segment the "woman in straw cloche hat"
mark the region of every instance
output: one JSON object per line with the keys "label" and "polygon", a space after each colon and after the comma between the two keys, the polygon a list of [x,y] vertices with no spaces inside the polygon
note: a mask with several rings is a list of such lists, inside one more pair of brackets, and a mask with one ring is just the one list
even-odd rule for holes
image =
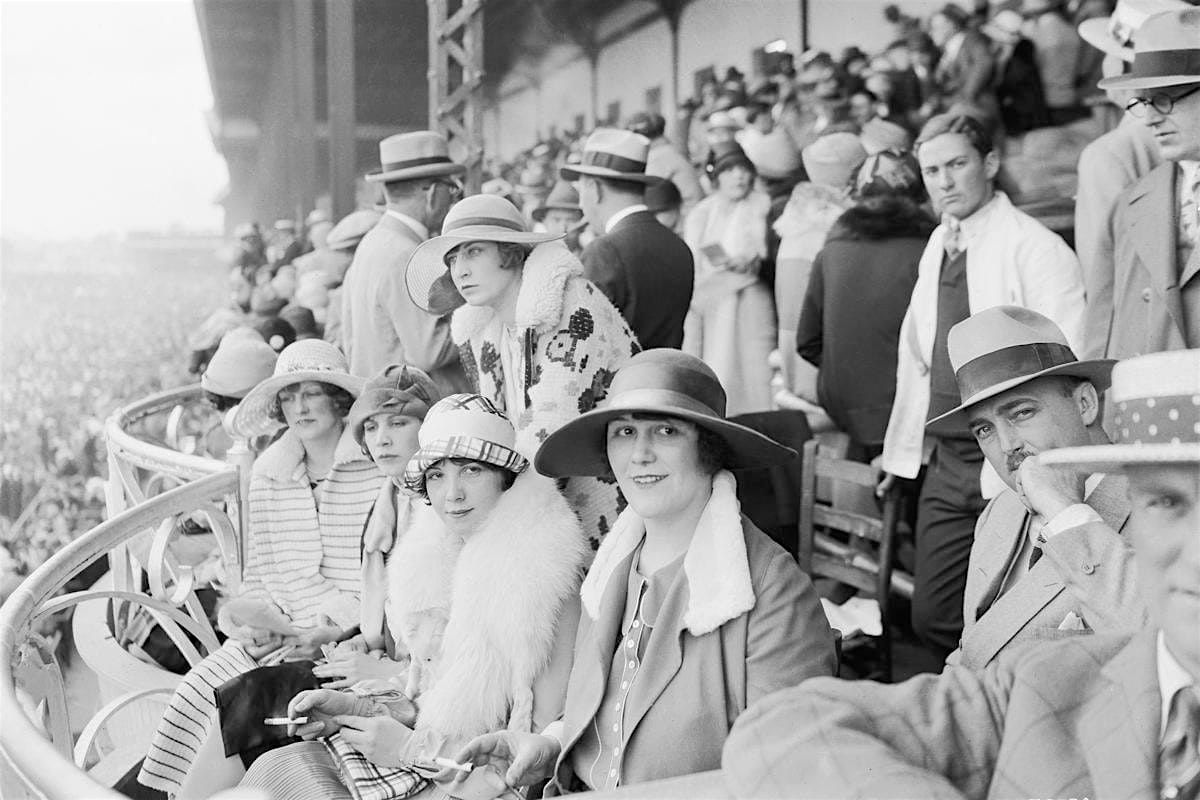
{"label": "woman in straw cloche hat", "polygon": [[615,479],[629,503],[602,544],[579,592],[583,608],[563,714],[544,734],[507,730],[479,737],[455,756],[460,762],[503,764],[511,787],[551,778],[557,791],[601,790],[720,768],[723,742],[740,712],[761,697],[814,676],[832,676],[835,666],[834,639],[812,584],[789,553],[756,528],[740,511],[732,470],[781,463],[797,457],[794,451],[725,418],[725,392],[712,370],[696,357],[671,349],[652,349],[639,354],[617,373],[605,403],[552,433],[536,454],[535,468],[548,477],[587,475]]}
{"label": "woman in straw cloche hat", "polygon": [[199,796],[235,784],[244,771],[239,757],[225,758],[213,691],[225,682],[266,663],[319,657],[321,645],[336,640],[359,622],[360,542],[367,515],[378,494],[381,476],[346,428],[345,418],[364,381],[349,374],[344,354],[328,342],[311,339],[294,342],[280,353],[273,374],[249,392],[239,406],[231,426],[238,435],[251,437],[284,428],[282,435],[255,460],[249,484],[249,522],[245,545],[246,558],[240,591],[220,609],[219,625],[229,638],[223,646],[191,669],[176,691],[154,737],[139,777],[141,783],[179,796]]}
{"label": "woman in straw cloche hat", "polygon": [[[471,738],[491,730],[540,731],[561,714],[579,614],[578,584],[589,552],[576,517],[550,479],[534,472],[516,448],[516,430],[493,403],[479,395],[455,394],[441,400],[425,411],[415,448],[398,478],[392,465],[380,465],[415,497],[421,512],[396,543],[387,561],[386,626],[400,650],[412,656],[406,680],[385,685],[391,694],[368,696],[370,685],[360,684],[352,694],[326,688],[301,692],[289,702],[288,716],[309,718],[290,731],[307,740],[263,755],[249,771],[242,785],[266,789],[275,800],[360,797],[367,784],[389,786],[389,798],[446,796],[426,780],[433,757],[451,757]],[[375,457],[381,440],[371,425],[390,418],[381,414],[366,417],[364,442]],[[494,796],[502,786],[496,774],[481,770],[474,782],[493,778],[494,791],[484,795],[455,792],[455,796]],[[355,774],[362,775],[352,793],[342,782]],[[335,755],[316,737],[329,737]],[[409,440],[407,423],[397,439]]]}
{"label": "woman in straw cloche hat", "polygon": [[[463,368],[479,394],[489,399],[511,419],[517,431],[517,450],[529,459],[546,436],[595,405],[604,396],[613,374],[638,350],[636,339],[618,310],[596,286],[583,277],[583,267],[561,242],[562,234],[528,232],[520,212],[509,202],[496,196],[476,195],[460,201],[448,212],[441,235],[425,242],[412,255],[405,276],[412,302],[433,314],[454,312],[450,332],[462,355]],[[619,506],[616,489],[588,477],[570,480],[565,491],[568,502],[582,518],[585,534],[597,541],[612,524]]]}

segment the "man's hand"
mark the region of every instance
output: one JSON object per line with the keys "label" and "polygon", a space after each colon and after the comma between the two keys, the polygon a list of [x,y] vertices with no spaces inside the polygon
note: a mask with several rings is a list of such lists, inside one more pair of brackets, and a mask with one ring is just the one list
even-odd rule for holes
{"label": "man's hand", "polygon": [[1041,463],[1039,457],[1035,456],[1024,459],[1019,466],[1015,475],[1016,489],[1023,503],[1032,511],[1048,522],[1067,507],[1083,502],[1085,476],[1072,470],[1050,467]]}
{"label": "man's hand", "polygon": [[389,716],[366,717],[343,715],[335,718],[335,723],[339,725],[342,738],[370,760],[375,765],[383,767],[399,767],[403,762],[400,755],[412,734],[411,729]]}
{"label": "man's hand", "polygon": [[507,785],[514,788],[529,785],[551,776],[562,746],[554,737],[510,731],[500,731],[479,736],[464,746],[455,757],[455,761],[482,766],[492,766],[503,775]]}
{"label": "man's hand", "polygon": [[875,491],[876,498],[881,498],[885,497],[895,484],[897,476],[882,469],[882,456],[877,456],[871,462],[871,466],[880,473],[881,477],[876,486]]}
{"label": "man's hand", "polygon": [[339,726],[335,721],[335,717],[352,714],[355,710],[355,698],[343,692],[326,689],[300,691],[288,704],[288,717],[308,716],[309,722],[302,724],[289,724],[287,734],[308,740],[330,735],[338,730]]}
{"label": "man's hand", "polygon": [[359,681],[376,678],[385,680],[392,677],[406,674],[408,666],[387,658],[377,658],[361,652],[346,653],[338,652],[328,663],[315,665],[312,671],[316,677],[329,679],[321,685],[330,689],[348,688]]}

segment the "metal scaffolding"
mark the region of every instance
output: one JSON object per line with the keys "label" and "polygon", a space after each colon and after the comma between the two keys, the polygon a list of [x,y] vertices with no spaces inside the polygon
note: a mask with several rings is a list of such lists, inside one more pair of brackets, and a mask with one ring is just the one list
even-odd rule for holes
{"label": "metal scaffolding", "polygon": [[483,145],[481,88],[483,81],[483,9],[486,0],[427,0],[429,37],[429,128],[442,132],[455,146],[465,148],[466,186],[468,193],[478,192],[480,186],[483,166]]}

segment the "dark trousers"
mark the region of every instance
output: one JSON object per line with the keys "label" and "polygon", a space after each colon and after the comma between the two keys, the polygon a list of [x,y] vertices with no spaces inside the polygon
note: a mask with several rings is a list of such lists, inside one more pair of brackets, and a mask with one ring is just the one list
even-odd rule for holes
{"label": "dark trousers", "polygon": [[914,631],[924,644],[942,660],[958,646],[963,626],[963,602],[969,558],[977,519],[986,504],[980,493],[979,478],[983,455],[975,441],[945,438],[938,439],[931,456],[918,502],[915,539],[914,592],[912,603],[912,622]]}

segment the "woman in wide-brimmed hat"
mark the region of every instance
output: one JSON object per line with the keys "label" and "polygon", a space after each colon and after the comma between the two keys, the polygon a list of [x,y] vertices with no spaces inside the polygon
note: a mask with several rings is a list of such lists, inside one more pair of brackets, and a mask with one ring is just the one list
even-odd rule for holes
{"label": "woman in wide-brimmed hat", "polygon": [[310,338],[290,345],[279,354],[273,374],[249,392],[238,407],[231,427],[241,436],[255,436],[285,428],[281,436],[255,460],[249,486],[249,518],[244,573],[239,593],[222,607],[218,622],[229,639],[188,673],[176,691],[156,733],[138,779],[144,784],[175,795],[194,796],[235,784],[243,772],[240,758],[225,758],[213,691],[229,680],[261,665],[266,660],[313,658],[324,643],[334,641],[359,622],[360,544],[364,523],[378,493],[382,476],[346,429],[345,418],[364,381],[348,373],[345,356],[330,343]]}
{"label": "woman in wide-brimmed hat", "polygon": [[[639,349],[635,337],[618,311],[597,287],[583,277],[583,266],[561,242],[561,234],[529,232],[519,211],[509,202],[497,196],[479,195],[460,200],[447,214],[442,235],[425,242],[414,253],[405,272],[408,292],[416,305],[438,315],[454,311],[450,334],[460,349],[463,367],[476,390],[508,415],[517,430],[517,450],[529,459],[547,436],[578,415],[592,409],[605,394],[613,373]],[[596,541],[611,526],[619,508],[616,487],[590,478],[572,478],[565,488],[567,500],[582,518],[585,532]]]}
{"label": "woman in wide-brimmed hat", "polygon": [[[375,457],[397,452],[396,440],[410,441],[411,424],[395,418],[395,414],[423,412],[424,421],[400,477],[393,466],[381,465],[417,499],[414,521],[396,542],[387,562],[386,624],[399,649],[412,657],[407,680],[378,687],[393,692],[368,696],[375,684],[360,684],[352,694],[326,689],[304,691],[291,700],[288,716],[309,718],[292,732],[306,739],[329,737],[335,756],[320,742],[306,741],[263,755],[253,765],[242,785],[267,789],[275,800],[360,797],[341,784],[352,774],[359,789],[388,787],[387,797],[446,796],[424,781],[429,774],[412,765],[455,753],[470,738],[498,727],[526,733],[541,729],[560,715],[579,615],[578,586],[588,549],[575,516],[550,479],[535,473],[515,448],[516,431],[494,404],[479,395],[457,394],[443,399],[424,412],[411,399],[366,419],[365,443]],[[403,427],[385,448],[372,420]]]}
{"label": "woman in wide-brimmed hat", "polygon": [[535,456],[535,467],[546,476],[588,475],[615,478],[629,504],[600,548],[581,588],[582,612],[563,716],[541,735],[506,731],[477,738],[457,755],[457,760],[506,766],[508,785],[524,785],[552,776],[560,791],[599,790],[719,768],[723,742],[738,715],[756,699],[814,676],[834,674],[834,639],[812,585],[789,554],[740,513],[732,469],[781,463],[796,456],[794,451],[725,418],[725,393],[712,370],[696,358],[672,349],[654,349],[640,354],[616,374],[606,403],[552,433]]}

